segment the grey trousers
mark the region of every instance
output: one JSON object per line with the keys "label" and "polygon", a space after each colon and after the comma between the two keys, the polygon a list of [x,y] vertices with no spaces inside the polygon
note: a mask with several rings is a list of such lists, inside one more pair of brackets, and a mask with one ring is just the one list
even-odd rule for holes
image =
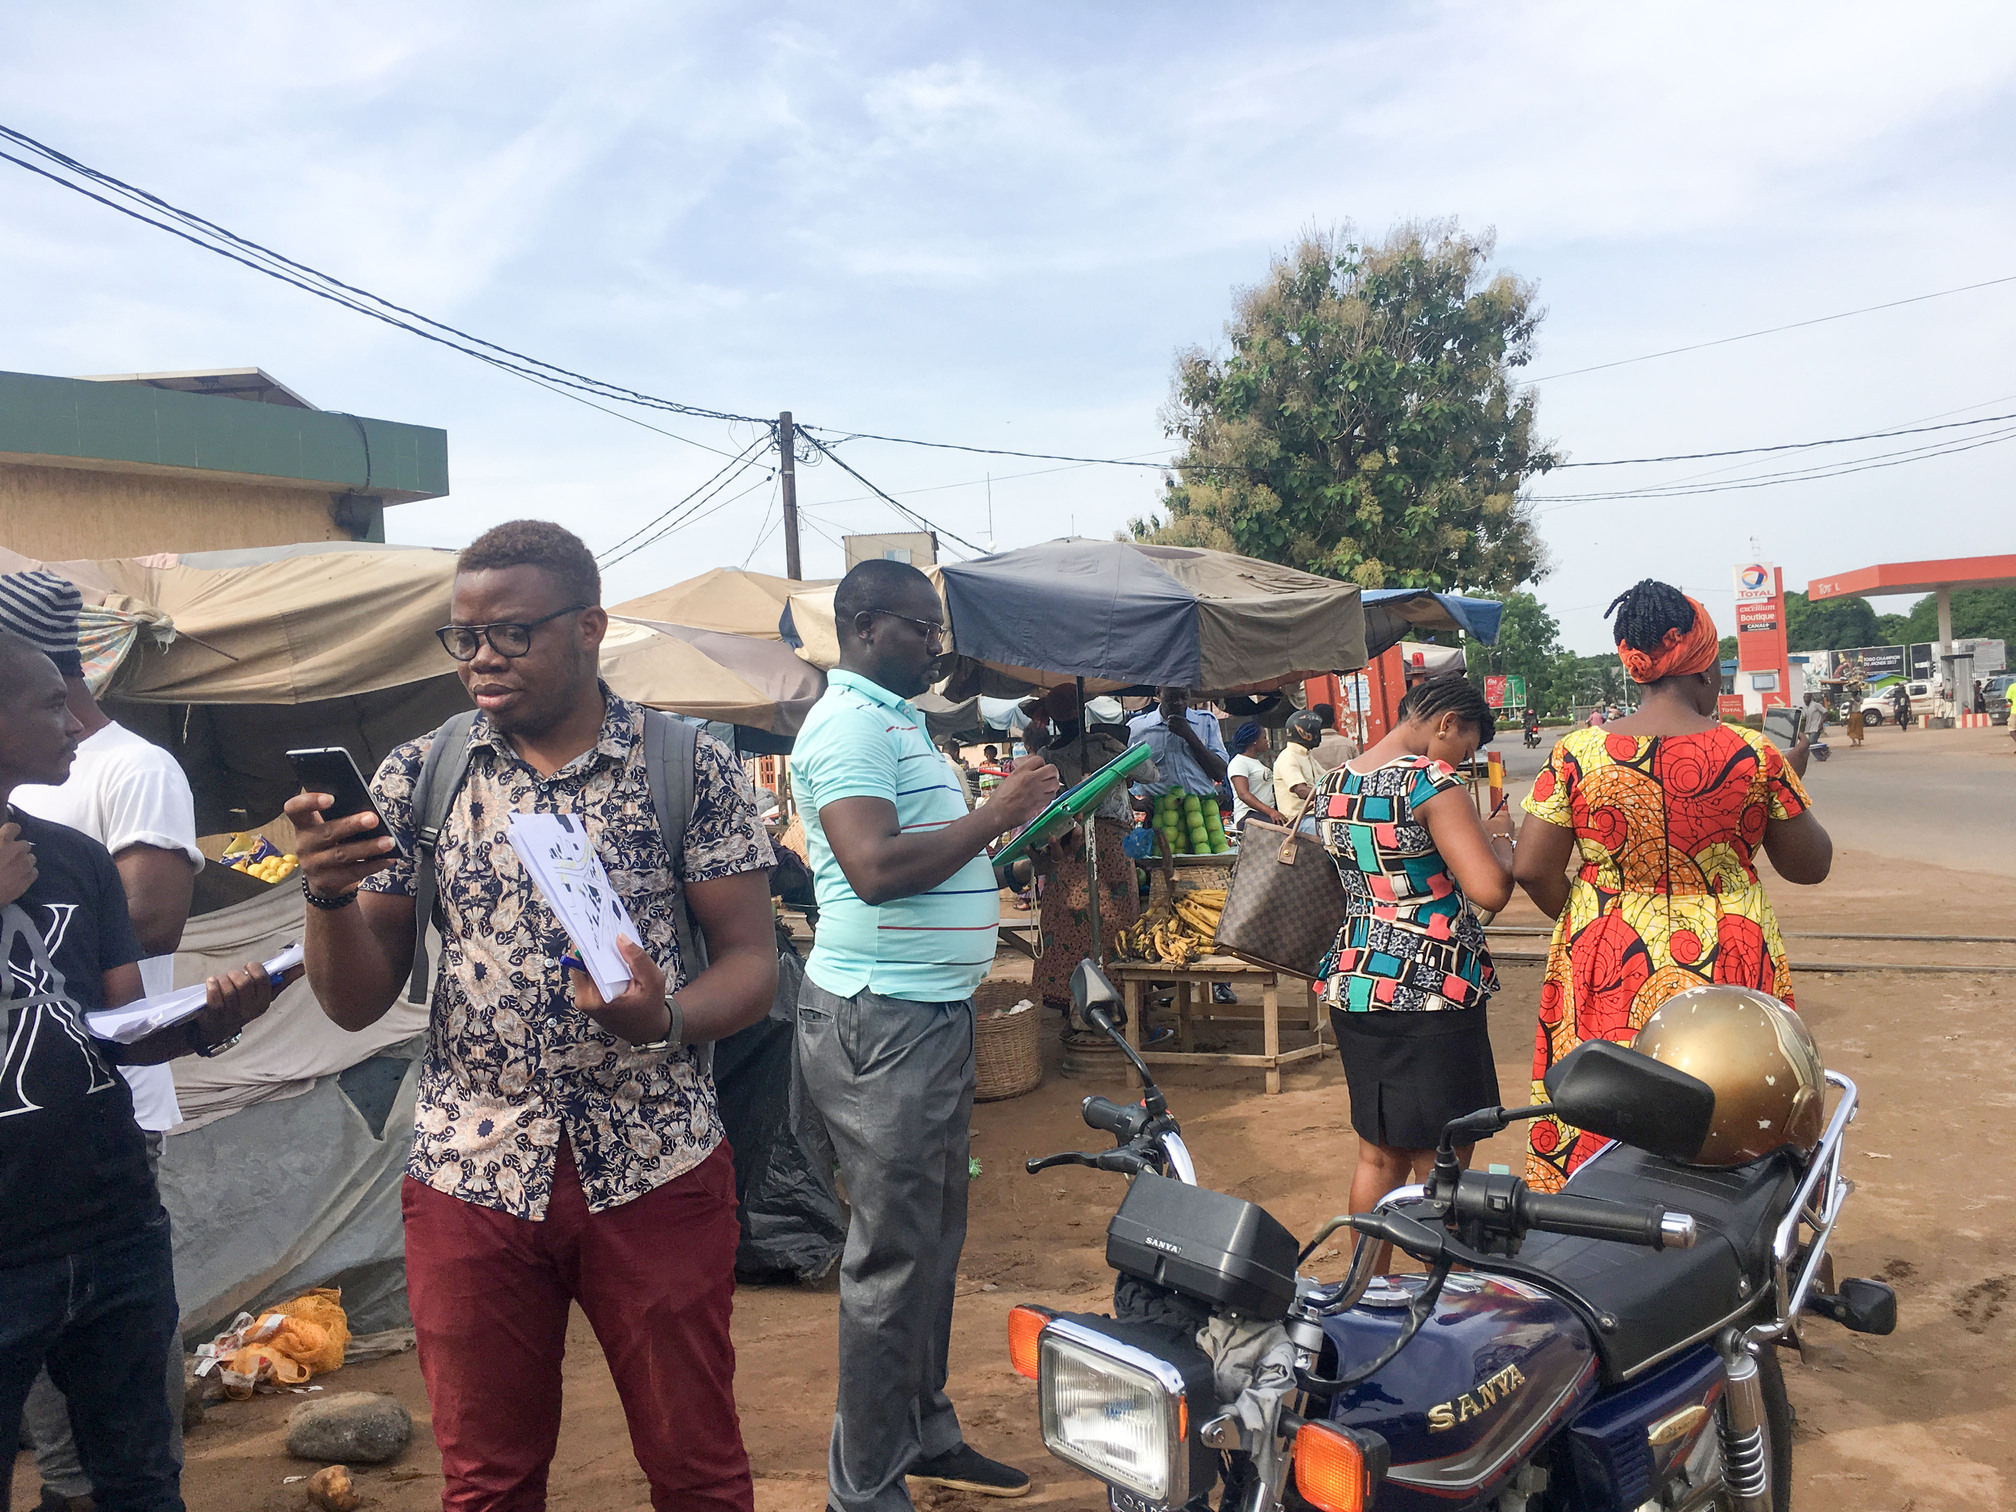
{"label": "grey trousers", "polygon": [[[45,1369],[39,1372],[22,1409],[23,1440],[32,1446],[44,1487],[66,1498],[89,1497],[94,1489],[83,1469],[70,1424],[67,1403]],[[171,1450],[178,1464],[183,1458],[182,1426],[185,1394],[184,1362],[179,1345],[169,1351],[166,1384],[171,1411]],[[149,1170],[157,1175],[166,1136],[149,1130],[145,1136]]]}
{"label": "grey trousers", "polygon": [[963,1442],[956,1412],[945,1392],[953,1301],[967,1221],[969,1130],[974,1088],[974,1003],[918,1003],[862,992],[840,999],[806,978],[799,997],[798,1052],[806,1089],[827,1124],[852,1210],[840,1277],[838,1394],[828,1473],[830,1503],[844,1512],[906,1512],[912,1505],[903,1476],[917,1460],[945,1454]]}

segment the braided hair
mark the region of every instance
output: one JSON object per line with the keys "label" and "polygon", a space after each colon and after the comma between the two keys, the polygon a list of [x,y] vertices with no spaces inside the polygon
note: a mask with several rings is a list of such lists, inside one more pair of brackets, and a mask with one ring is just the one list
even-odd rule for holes
{"label": "braided hair", "polygon": [[1677,631],[1684,635],[1694,628],[1695,610],[1684,594],[1671,585],[1647,577],[1618,596],[1605,611],[1605,618],[1614,616],[1614,633],[1618,643],[1648,654],[1659,653],[1669,631]]}
{"label": "braided hair", "polygon": [[1446,713],[1454,713],[1461,724],[1476,728],[1481,746],[1493,740],[1497,732],[1495,718],[1479,687],[1464,676],[1437,676],[1421,681],[1402,698],[1396,714],[1400,722],[1437,720]]}

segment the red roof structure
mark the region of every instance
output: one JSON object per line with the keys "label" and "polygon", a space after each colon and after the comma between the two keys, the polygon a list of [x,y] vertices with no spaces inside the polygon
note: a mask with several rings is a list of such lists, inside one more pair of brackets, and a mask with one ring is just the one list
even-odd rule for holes
{"label": "red roof structure", "polygon": [[1863,595],[1922,594],[1957,588],[1998,586],[2016,583],[2016,554],[1881,564],[1810,581],[1806,594],[1811,601]]}

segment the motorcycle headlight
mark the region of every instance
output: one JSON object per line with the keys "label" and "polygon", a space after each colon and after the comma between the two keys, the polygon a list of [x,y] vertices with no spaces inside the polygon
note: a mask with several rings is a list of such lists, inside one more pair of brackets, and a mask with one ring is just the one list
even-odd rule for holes
{"label": "motorcycle headlight", "polygon": [[1060,1318],[1043,1330],[1039,1342],[1039,1390],[1041,1433],[1050,1452],[1105,1482],[1158,1502],[1178,1505],[1188,1498],[1188,1418],[1183,1371],[1143,1350],[1102,1335]]}

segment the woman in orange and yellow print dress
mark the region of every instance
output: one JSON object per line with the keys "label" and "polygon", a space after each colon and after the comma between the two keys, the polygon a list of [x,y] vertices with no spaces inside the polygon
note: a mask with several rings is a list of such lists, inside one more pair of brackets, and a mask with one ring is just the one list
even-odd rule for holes
{"label": "woman in orange and yellow print dress", "polygon": [[[1714,716],[1720,683],[1718,642],[1707,610],[1672,587],[1647,580],[1616,602],[1620,656],[1644,692],[1640,708],[1607,726],[1573,731],[1558,743],[1523,806],[1536,822],[1521,827],[1514,875],[1537,904],[1557,919],[1541,995],[1533,1074],[1534,1101],[1545,1101],[1543,1078],[1552,1064],[1585,1040],[1603,1038],[1627,1044],[1662,1002],[1680,992],[1712,982],[1757,987],[1792,1006],[1792,983],[1782,938],[1754,865],[1755,852],[1766,847],[1777,870],[1793,882],[1820,882],[1831,863],[1831,842],[1813,818],[1800,780],[1808,750],[1802,739],[1787,757],[1755,731],[1724,725]],[[1552,1192],[1603,1142],[1555,1119],[1530,1123],[1527,1182]],[[1579,852],[1579,867],[1571,884],[1563,872]]]}

